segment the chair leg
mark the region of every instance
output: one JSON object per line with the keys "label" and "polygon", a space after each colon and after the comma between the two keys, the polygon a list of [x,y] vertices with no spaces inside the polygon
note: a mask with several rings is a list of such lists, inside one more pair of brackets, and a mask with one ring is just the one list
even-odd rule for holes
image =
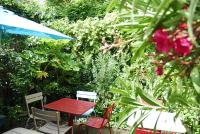
{"label": "chair leg", "polygon": [[100,134],[102,134],[102,128],[100,128]]}
{"label": "chair leg", "polygon": [[80,132],[80,127],[86,124],[79,124],[78,127],[78,134],[82,134]]}
{"label": "chair leg", "polygon": [[108,122],[110,134],[112,134],[112,132],[111,127],[109,122]]}
{"label": "chair leg", "polygon": [[96,111],[94,110],[93,112],[96,118]]}
{"label": "chair leg", "polygon": [[75,121],[76,123],[77,121],[77,117],[76,115],[74,119]]}
{"label": "chair leg", "polygon": [[73,125],[71,129],[72,134],[73,134]]}
{"label": "chair leg", "polygon": [[25,128],[27,128],[29,122],[31,118],[29,117],[27,121],[26,122]]}
{"label": "chair leg", "polygon": [[89,133],[89,130],[87,126],[86,128],[87,134]]}

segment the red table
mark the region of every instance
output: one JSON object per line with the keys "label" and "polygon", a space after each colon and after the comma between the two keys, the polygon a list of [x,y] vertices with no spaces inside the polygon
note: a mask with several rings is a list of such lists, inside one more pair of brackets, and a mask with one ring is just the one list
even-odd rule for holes
{"label": "red table", "polygon": [[73,120],[75,115],[81,115],[83,114],[90,109],[96,105],[94,102],[85,101],[72,99],[68,98],[62,98],[62,99],[52,102],[48,104],[44,105],[44,108],[50,109],[66,113],[70,114],[69,115],[68,122],[70,126],[73,126]]}

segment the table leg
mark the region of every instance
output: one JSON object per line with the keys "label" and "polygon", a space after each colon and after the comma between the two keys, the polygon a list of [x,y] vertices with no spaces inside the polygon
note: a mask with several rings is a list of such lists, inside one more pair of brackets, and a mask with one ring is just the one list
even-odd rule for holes
{"label": "table leg", "polygon": [[[68,114],[68,125],[73,127],[73,125],[74,115],[70,114]],[[72,130],[70,130],[69,133],[72,134]]]}

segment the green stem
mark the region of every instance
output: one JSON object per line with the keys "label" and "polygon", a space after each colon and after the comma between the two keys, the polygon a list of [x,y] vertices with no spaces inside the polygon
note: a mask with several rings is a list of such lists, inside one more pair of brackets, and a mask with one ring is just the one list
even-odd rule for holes
{"label": "green stem", "polygon": [[189,36],[192,42],[195,46],[198,46],[198,44],[195,39],[193,32],[193,28],[192,25],[194,16],[198,2],[198,0],[191,0],[191,2],[189,8],[188,21],[187,22],[188,26],[188,30]]}
{"label": "green stem", "polygon": [[0,30],[0,45],[2,45],[2,39],[3,31]]}

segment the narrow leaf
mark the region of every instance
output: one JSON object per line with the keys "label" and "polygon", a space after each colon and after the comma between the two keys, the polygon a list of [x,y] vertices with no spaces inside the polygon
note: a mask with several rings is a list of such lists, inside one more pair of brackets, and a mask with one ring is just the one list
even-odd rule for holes
{"label": "narrow leaf", "polygon": [[158,106],[163,107],[160,103],[156,101],[153,97],[143,91],[143,90],[138,87],[137,88],[137,92],[142,99],[149,104],[153,106]]}
{"label": "narrow leaf", "polygon": [[156,130],[157,124],[161,114],[161,112],[160,112],[158,117],[154,126],[154,134],[156,134]]}
{"label": "narrow leaf", "polygon": [[197,5],[199,0],[191,0],[191,2],[189,8],[188,21],[187,22],[188,26],[188,30],[190,38],[193,44],[197,46],[197,41],[196,43],[195,38],[193,33],[193,29],[192,25],[195,12]]}
{"label": "narrow leaf", "polygon": [[150,113],[150,111],[146,112],[148,111],[144,112],[143,112],[139,118],[133,125],[130,130],[130,134],[135,134],[135,131],[136,129],[142,122]]}
{"label": "narrow leaf", "polygon": [[128,105],[137,106],[144,106],[136,101],[136,100],[129,97],[122,97],[120,101],[120,102]]}
{"label": "narrow leaf", "polygon": [[123,116],[119,119],[117,127],[118,129],[122,123],[126,120],[138,110],[139,109],[134,109],[130,108],[130,109],[123,111]]}

